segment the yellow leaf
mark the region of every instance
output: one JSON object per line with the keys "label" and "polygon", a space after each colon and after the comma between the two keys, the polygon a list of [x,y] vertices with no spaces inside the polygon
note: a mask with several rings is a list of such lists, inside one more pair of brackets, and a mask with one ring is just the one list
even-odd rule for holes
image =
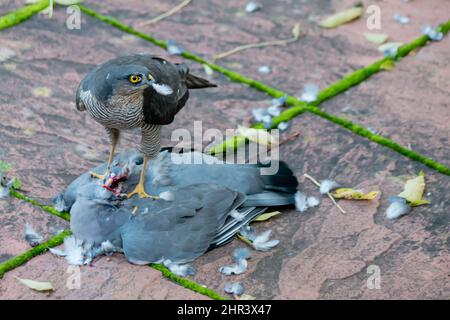
{"label": "yellow leaf", "polygon": [[51,96],[52,92],[50,88],[44,87],[37,87],[32,90],[33,95],[37,97],[43,97],[47,98]]}
{"label": "yellow leaf", "polygon": [[318,25],[324,28],[334,28],[346,23],[350,22],[360,17],[363,13],[363,8],[359,6],[358,7],[354,7],[349,9],[344,10],[329,17],[323,20]]}
{"label": "yellow leaf", "polygon": [[23,279],[16,277],[17,280],[21,283],[29,288],[30,288],[37,291],[53,291],[54,289],[51,283],[49,282],[41,282],[28,279]]}
{"label": "yellow leaf", "polygon": [[364,193],[360,191],[350,188],[338,188],[333,191],[332,194],[333,197],[338,199],[359,200],[373,200],[379,193],[379,191],[372,191],[368,193]]}
{"label": "yellow leaf", "polygon": [[412,206],[416,206],[430,203],[428,200],[422,199],[425,188],[425,176],[423,171],[421,171],[418,176],[414,178],[409,180],[405,184],[404,191],[397,196],[404,198],[411,203]]}
{"label": "yellow leaf", "polygon": [[367,33],[364,33],[365,38],[370,42],[381,45],[382,44],[386,42],[388,38],[388,36],[389,35],[385,34],[369,33],[365,32]]}
{"label": "yellow leaf", "polygon": [[279,211],[275,211],[273,212],[266,213],[259,215],[256,219],[252,220],[255,221],[260,222],[268,220],[273,217],[278,215],[282,213]]}
{"label": "yellow leaf", "polygon": [[394,64],[393,60],[389,59],[387,60],[381,64],[380,69],[384,70],[389,71],[393,70],[395,66],[395,62]]}
{"label": "yellow leaf", "polygon": [[298,39],[300,37],[301,33],[301,26],[298,22],[297,25],[296,23],[292,30],[292,34],[295,39]]}
{"label": "yellow leaf", "polygon": [[252,241],[245,237],[240,234],[237,234],[238,239],[239,239],[248,245],[253,247],[253,245]]}
{"label": "yellow leaf", "polygon": [[262,129],[248,128],[243,126],[239,126],[237,130],[238,130],[239,134],[244,137],[251,141],[252,141],[261,145],[265,145],[267,146],[276,143],[276,139],[266,130]]}

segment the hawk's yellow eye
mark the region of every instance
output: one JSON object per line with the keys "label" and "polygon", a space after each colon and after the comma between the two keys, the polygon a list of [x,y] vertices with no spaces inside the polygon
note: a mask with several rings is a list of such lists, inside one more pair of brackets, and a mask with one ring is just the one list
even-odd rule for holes
{"label": "hawk's yellow eye", "polygon": [[134,84],[141,82],[142,80],[141,76],[137,75],[132,75],[129,77],[129,81]]}

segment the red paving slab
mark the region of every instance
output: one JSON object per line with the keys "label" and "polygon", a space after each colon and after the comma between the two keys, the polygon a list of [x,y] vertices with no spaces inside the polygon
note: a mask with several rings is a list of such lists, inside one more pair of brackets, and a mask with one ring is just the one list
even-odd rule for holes
{"label": "red paving slab", "polygon": [[33,227],[35,231],[39,233],[45,241],[54,236],[60,231],[69,227],[69,223],[57,217],[51,215],[34,206],[14,198],[9,198],[0,200],[0,263],[12,257],[31,249],[30,245],[24,239],[26,223]]}
{"label": "red paving slab", "polygon": [[[34,300],[49,299],[89,300],[98,299],[102,300],[119,299],[126,299],[159,300],[176,299],[199,300],[207,299],[206,297],[184,288],[163,278],[160,272],[145,266],[135,266],[128,263],[122,255],[115,255],[107,259],[106,257],[93,262],[92,266],[82,266],[79,270],[80,287],[73,287],[72,283],[78,283],[75,276],[76,270],[70,268],[63,258],[59,258],[47,253],[36,258],[24,265],[6,274],[0,282],[0,299],[4,300],[15,299],[30,299]],[[34,291],[19,283],[15,277],[40,281],[50,282],[56,290],[51,293],[43,293]]]}
{"label": "red paving slab", "polygon": [[450,95],[448,91],[450,72],[446,67],[450,62],[448,54],[450,47],[450,40],[446,38],[440,42],[431,44],[419,51],[412,57],[408,57],[398,64],[392,72],[383,72],[374,76],[371,80],[364,83],[322,105],[325,110],[337,115],[347,118],[394,140],[404,146],[412,149],[438,161],[448,166],[450,165],[450,135],[449,126],[450,116],[448,112]]}

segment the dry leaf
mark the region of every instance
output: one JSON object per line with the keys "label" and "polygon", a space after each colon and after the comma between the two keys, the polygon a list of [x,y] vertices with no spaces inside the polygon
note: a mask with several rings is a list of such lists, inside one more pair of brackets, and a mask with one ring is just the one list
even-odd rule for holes
{"label": "dry leaf", "polygon": [[349,9],[344,10],[329,17],[319,22],[319,26],[323,27],[324,28],[334,28],[346,23],[350,22],[360,17],[363,13],[363,8],[359,6],[358,7],[354,7]]}
{"label": "dry leaf", "polygon": [[386,42],[388,38],[388,36],[387,34],[383,34],[369,33],[365,32],[364,35],[367,40],[372,43],[378,44],[380,45]]}
{"label": "dry leaf", "polygon": [[331,193],[333,197],[337,199],[358,200],[371,200],[375,198],[379,193],[379,191],[372,191],[368,193],[364,193],[358,190],[357,190],[350,188],[340,188],[335,190]]}
{"label": "dry leaf", "polygon": [[47,98],[51,96],[52,92],[50,88],[46,87],[37,87],[32,90],[33,95],[37,97],[43,97]]}
{"label": "dry leaf", "polygon": [[301,33],[301,26],[298,22],[297,25],[296,23],[292,30],[292,34],[295,39],[298,39],[300,37]]}
{"label": "dry leaf", "polygon": [[421,171],[418,176],[414,178],[407,181],[404,187],[404,191],[398,195],[398,196],[403,198],[410,202],[412,206],[415,206],[432,203],[428,200],[422,199],[425,188],[425,175],[423,171]]}
{"label": "dry leaf", "polygon": [[54,289],[51,283],[49,282],[41,282],[28,279],[23,279],[16,277],[17,280],[21,283],[29,288],[30,288],[37,291],[53,291]]}
{"label": "dry leaf", "polygon": [[268,146],[272,144],[276,143],[276,139],[267,131],[263,129],[248,128],[243,126],[239,126],[237,130],[241,136],[245,137],[245,138],[258,144]]}
{"label": "dry leaf", "polygon": [[273,212],[266,213],[259,215],[256,219],[252,220],[255,221],[260,222],[268,220],[273,217],[278,215],[282,213],[279,211],[275,211]]}

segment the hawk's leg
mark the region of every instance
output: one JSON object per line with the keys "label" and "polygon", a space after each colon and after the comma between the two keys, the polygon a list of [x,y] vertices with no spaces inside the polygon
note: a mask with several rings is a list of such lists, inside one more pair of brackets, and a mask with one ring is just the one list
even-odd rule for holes
{"label": "hawk's leg", "polygon": [[119,140],[120,136],[120,131],[117,129],[110,128],[106,128],[106,129],[109,134],[111,141],[111,145],[110,154],[109,156],[107,168],[104,174],[98,174],[94,172],[91,172],[91,176],[98,179],[103,180],[105,180],[109,176],[111,168],[111,166],[114,156],[115,150]]}
{"label": "hawk's leg", "polygon": [[141,171],[139,183],[138,183],[133,191],[126,196],[130,198],[136,194],[141,198],[151,198],[155,200],[160,198],[157,196],[148,195],[145,191],[145,175],[147,171],[148,160],[149,158],[148,156],[144,156],[143,166]]}

